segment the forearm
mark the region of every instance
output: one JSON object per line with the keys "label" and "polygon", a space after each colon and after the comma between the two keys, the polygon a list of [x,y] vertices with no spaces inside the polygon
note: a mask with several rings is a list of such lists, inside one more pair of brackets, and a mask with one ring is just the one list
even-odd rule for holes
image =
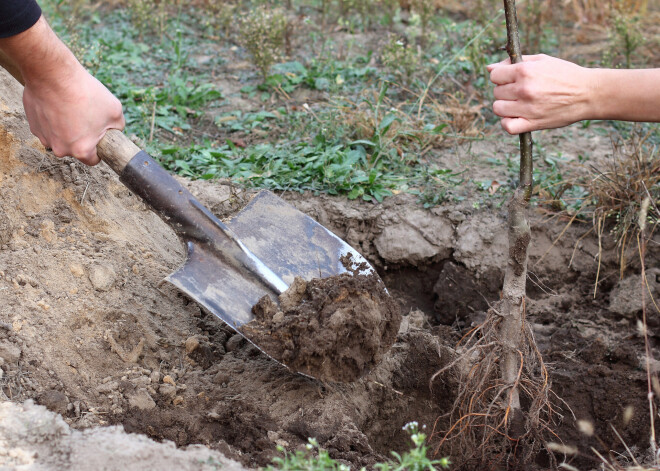
{"label": "forearm", "polygon": [[25,82],[37,86],[47,83],[49,87],[66,86],[75,72],[83,68],[72,53],[57,37],[42,16],[31,28],[19,34],[6,38],[0,39],[0,48],[15,65],[21,73]]}
{"label": "forearm", "polygon": [[660,122],[660,69],[588,69],[591,76],[590,85],[590,105],[588,115],[585,119],[615,120],[647,122]]}

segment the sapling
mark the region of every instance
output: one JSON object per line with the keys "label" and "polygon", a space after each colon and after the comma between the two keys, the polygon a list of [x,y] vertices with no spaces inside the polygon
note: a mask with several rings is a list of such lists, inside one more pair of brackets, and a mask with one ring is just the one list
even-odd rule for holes
{"label": "sapling", "polygon": [[[451,414],[453,425],[439,444],[458,438],[463,448],[480,449],[484,461],[493,455],[505,456],[509,466],[518,469],[526,469],[526,465],[543,443],[543,434],[551,430],[554,406],[550,402],[548,373],[537,347],[531,328],[525,321],[526,288],[528,249],[531,239],[531,231],[525,214],[532,192],[532,142],[531,133],[520,134],[520,175],[519,184],[508,205],[508,229],[509,247],[501,300],[491,307],[483,324],[476,327],[466,335],[460,357],[437,374],[468,361],[469,366],[461,371],[461,386]],[[504,0],[507,29],[507,51],[513,64],[522,61],[514,0]]]}

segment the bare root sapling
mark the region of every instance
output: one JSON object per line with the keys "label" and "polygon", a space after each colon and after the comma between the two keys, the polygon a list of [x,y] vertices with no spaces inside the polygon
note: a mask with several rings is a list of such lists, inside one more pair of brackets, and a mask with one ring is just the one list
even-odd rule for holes
{"label": "bare root sapling", "polygon": [[[543,437],[551,434],[555,414],[547,371],[536,345],[532,329],[525,321],[526,284],[528,255],[531,233],[525,214],[532,192],[532,139],[530,133],[520,135],[520,183],[509,203],[508,212],[508,229],[509,249],[501,300],[489,308],[485,321],[467,334],[459,346],[457,359],[435,375],[453,370],[458,372],[460,388],[450,415],[451,428],[442,435],[438,449],[446,445],[465,456],[468,461],[490,461],[497,456],[510,468],[524,469],[543,443]],[[522,61],[514,0],[504,0],[507,29],[507,51],[513,63]]]}

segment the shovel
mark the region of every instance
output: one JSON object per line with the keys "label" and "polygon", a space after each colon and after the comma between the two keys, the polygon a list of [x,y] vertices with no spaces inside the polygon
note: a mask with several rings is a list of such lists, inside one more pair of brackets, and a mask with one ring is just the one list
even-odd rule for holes
{"label": "shovel", "polygon": [[[375,274],[374,270],[358,252],[330,231],[271,192],[261,190],[246,207],[225,224],[219,220],[186,189],[151,157],[135,145],[119,130],[109,130],[97,146],[98,156],[117,173],[121,182],[131,191],[136,194],[175,231],[187,248],[186,262],[166,279],[180,290],[241,334],[240,327],[255,319],[252,308],[265,295],[280,295],[298,276],[308,281],[314,278],[324,278],[345,273]],[[9,71],[19,82],[24,83],[18,70],[0,51],[0,65]]]}

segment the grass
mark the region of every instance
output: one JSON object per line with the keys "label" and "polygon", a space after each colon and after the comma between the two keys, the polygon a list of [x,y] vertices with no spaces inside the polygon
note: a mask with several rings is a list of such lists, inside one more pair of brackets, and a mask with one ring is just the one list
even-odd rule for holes
{"label": "grass", "polygon": [[[136,135],[154,156],[168,168],[194,178],[230,178],[243,185],[282,190],[325,192],[377,202],[394,193],[407,192],[424,195],[435,192],[437,196],[419,198],[427,206],[444,201],[453,180],[444,176],[456,173],[434,162],[430,155],[468,135],[473,129],[457,123],[448,106],[431,107],[424,117],[415,114],[414,100],[420,94],[411,88],[420,89],[442,67],[461,80],[476,81],[480,64],[476,58],[494,43],[479,42],[463,57],[463,39],[477,27],[475,22],[455,22],[442,18],[425,18],[451,32],[452,40],[429,41],[428,51],[411,46],[403,51],[406,57],[420,57],[420,70],[412,71],[413,62],[397,70],[396,53],[386,69],[380,61],[388,56],[385,43],[359,53],[336,49],[352,46],[350,41],[340,44],[319,36],[315,29],[307,28],[314,50],[278,63],[272,63],[281,51],[274,51],[283,42],[279,35],[266,59],[258,57],[258,48],[244,56],[262,73],[244,76],[243,97],[264,103],[260,109],[244,111],[223,106],[224,93],[211,79],[214,69],[223,65],[222,53],[201,65],[196,57],[224,49],[217,44],[217,37],[199,29],[198,18],[202,10],[172,6],[159,7],[159,16],[165,12],[165,28],[148,28],[140,18],[145,14],[138,2],[132,2],[129,8],[103,10],[102,22],[99,8],[76,3],[77,22],[72,22],[68,5],[45,2],[45,9],[56,30],[66,39],[88,68],[119,97],[124,105],[128,133]],[[306,90],[326,94],[322,104],[292,108],[292,95]],[[457,87],[439,83],[431,87],[436,105],[453,98]],[[250,24],[262,25],[266,20],[255,12],[252,23],[226,27],[228,37],[238,36]],[[232,11],[248,12],[250,2],[237,2]],[[245,39],[224,47],[250,46]],[[361,12],[350,6],[348,16]],[[252,28],[254,36],[265,29]]]}

